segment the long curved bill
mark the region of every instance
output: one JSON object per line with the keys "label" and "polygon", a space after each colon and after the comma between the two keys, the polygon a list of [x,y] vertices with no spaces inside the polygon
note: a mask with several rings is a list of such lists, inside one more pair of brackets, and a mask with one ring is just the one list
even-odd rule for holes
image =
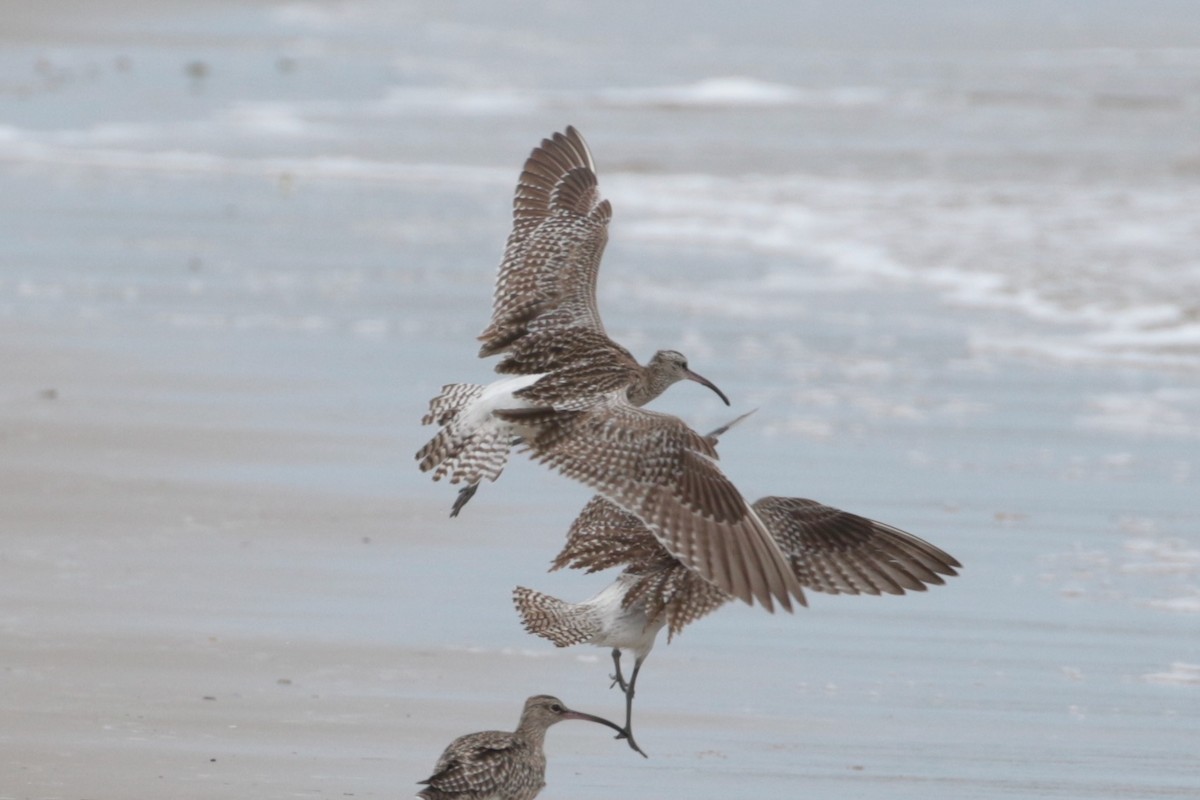
{"label": "long curved bill", "polygon": [[723,401],[728,406],[732,405],[726,396],[717,386],[707,379],[697,373],[684,369],[684,377],[705,386],[715,392]]}
{"label": "long curved bill", "polygon": [[617,739],[626,739],[632,749],[647,758],[648,757],[635,742],[630,731],[617,725],[610,721],[601,717],[585,713],[572,710],[567,710],[562,714],[563,719],[575,719],[595,722],[609,727],[618,732]]}

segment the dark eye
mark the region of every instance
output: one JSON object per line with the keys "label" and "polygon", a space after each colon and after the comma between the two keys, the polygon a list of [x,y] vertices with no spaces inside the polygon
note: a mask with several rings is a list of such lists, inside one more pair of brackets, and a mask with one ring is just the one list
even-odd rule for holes
{"label": "dark eye", "polygon": [[561,704],[555,703],[550,705],[550,710],[555,713],[561,713],[565,710]]}

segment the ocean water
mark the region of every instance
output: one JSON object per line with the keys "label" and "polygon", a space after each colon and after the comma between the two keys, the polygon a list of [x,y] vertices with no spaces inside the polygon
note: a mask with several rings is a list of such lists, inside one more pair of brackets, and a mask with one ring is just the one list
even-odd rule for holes
{"label": "ocean water", "polygon": [[[757,253],[768,265],[737,281],[748,302],[770,293],[775,314],[797,312],[808,285],[791,265],[811,262],[845,284],[910,286],[956,306],[1007,310],[1057,328],[1034,336],[981,325],[973,347],[1057,362],[1195,364],[1200,348],[1197,195],[1200,155],[1193,134],[1200,116],[1195,79],[1200,58],[1165,21],[1120,35],[1121,17],[1060,8],[1065,44],[1014,46],[1021,39],[999,25],[991,48],[957,49],[953,37],[919,50],[900,31],[886,44],[885,15],[874,22],[876,47],[845,31],[798,47],[774,29],[803,20],[803,9],[758,11],[728,30],[712,19],[689,19],[673,38],[663,28],[683,17],[669,4],[630,27],[616,8],[582,26],[579,6],[526,4],[513,18],[480,8],[438,11],[438,5],[349,3],[332,6],[300,3],[100,21],[101,30],[79,44],[7,46],[0,159],[13,179],[53,164],[61,175],[89,175],[96,190],[123,180],[156,186],[175,179],[272,181],[298,204],[320,191],[361,193],[388,187],[502,194],[529,143],[570,121],[584,129],[597,151],[622,243]],[[5,296],[72,289],[74,280],[49,275],[6,281]],[[955,20],[954,12],[924,3],[928,37]],[[697,284],[694,293],[660,286],[658,292],[692,307],[713,293]],[[734,316],[748,306],[733,302],[710,313]]]}
{"label": "ocean water", "polygon": [[[209,481],[249,481],[450,504],[454,492],[419,475],[408,460],[427,434],[416,421],[443,382],[487,379],[472,339],[486,321],[516,174],[539,138],[573,123],[589,138],[614,215],[599,295],[609,332],[641,357],[675,346],[735,401],[732,411],[695,386],[676,387],[659,405],[704,429],[753,407],[759,410],[721,449],[728,471],[748,493],[808,496],[910,529],[957,555],[967,567],[949,586],[902,600],[817,599],[794,619],[730,607],[654,652],[643,677],[641,742],[657,760],[579,788],[582,796],[637,795],[639,782],[700,797],[804,791],[860,797],[1185,797],[1200,792],[1200,493],[1200,23],[1187,3],[998,2],[983,8],[881,2],[849,4],[659,4],[354,2],[172,5],[64,20],[22,19],[0,48],[0,319],[29,339],[144,361],[179,376],[162,413],[218,408],[259,429],[340,440],[314,461],[229,464],[178,454],[169,474]],[[485,556],[423,543],[393,565],[399,579],[385,599],[412,612],[402,623],[358,598],[310,597],[296,629],[535,659],[548,653],[516,630],[505,598],[514,581],[581,599],[600,585],[577,576],[540,574],[586,493],[521,463],[434,535],[483,524],[499,528]],[[606,655],[558,656],[572,683],[602,689]],[[421,588],[464,583],[459,605],[427,602]],[[358,602],[366,623],[343,630],[332,612]],[[709,743],[703,715],[742,721]],[[377,577],[379,563],[337,565]],[[130,400],[116,375],[109,401]]]}

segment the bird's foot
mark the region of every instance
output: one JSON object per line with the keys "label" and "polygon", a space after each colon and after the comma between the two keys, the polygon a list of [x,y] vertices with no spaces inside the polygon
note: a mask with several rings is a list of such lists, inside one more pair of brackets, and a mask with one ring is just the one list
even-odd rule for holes
{"label": "bird's foot", "polygon": [[619,671],[618,673],[609,675],[610,680],[611,678],[610,688],[619,687],[623,693],[628,696],[630,688]]}
{"label": "bird's foot", "polygon": [[479,483],[474,483],[460,489],[457,497],[453,504],[450,514],[451,518],[457,517],[462,508],[468,503],[477,491],[479,487]]}
{"label": "bird's foot", "polygon": [[618,740],[626,739],[631,749],[642,755],[645,759],[649,757],[640,747],[636,742],[632,734],[631,728],[628,725],[614,738]]}

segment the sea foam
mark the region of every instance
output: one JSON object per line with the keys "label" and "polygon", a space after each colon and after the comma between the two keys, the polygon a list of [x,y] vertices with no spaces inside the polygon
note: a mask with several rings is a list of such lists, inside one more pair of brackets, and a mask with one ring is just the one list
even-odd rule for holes
{"label": "sea foam", "polygon": [[876,104],[883,101],[884,95],[881,90],[871,87],[839,87],[808,90],[785,84],[765,81],[739,76],[709,78],[688,84],[660,86],[611,88],[599,91],[595,98],[601,103],[614,106],[643,107],[737,108],[756,107],[817,106],[823,105],[848,106]]}

